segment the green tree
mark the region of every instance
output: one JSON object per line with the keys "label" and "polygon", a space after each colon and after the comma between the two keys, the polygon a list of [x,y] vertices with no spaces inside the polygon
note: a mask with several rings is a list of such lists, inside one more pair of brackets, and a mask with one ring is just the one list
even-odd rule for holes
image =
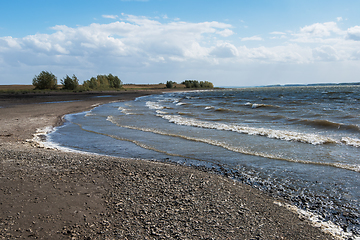
{"label": "green tree", "polygon": [[184,84],[186,88],[212,88],[214,87],[212,83],[207,81],[200,81],[200,82],[196,80],[185,80],[185,81],[181,83]]}
{"label": "green tree", "polygon": [[57,79],[55,75],[50,72],[46,71],[42,71],[41,73],[33,78],[33,82],[32,82],[35,87],[35,89],[50,89],[52,90],[57,89]]}
{"label": "green tree", "polygon": [[213,84],[211,82],[205,81],[200,81],[200,87],[203,88],[214,88]]}
{"label": "green tree", "polygon": [[83,86],[84,89],[87,90],[103,89],[114,88],[120,88],[122,87],[122,83],[120,79],[116,76],[114,76],[111,74],[107,75],[97,75],[97,78],[93,77],[88,80],[84,81]]}
{"label": "green tree", "polygon": [[171,81],[167,81],[166,84],[166,88],[173,88],[173,82]]}
{"label": "green tree", "polygon": [[63,85],[63,89],[71,90],[75,90],[77,89],[79,84],[78,79],[74,74],[71,79],[67,74],[65,78],[61,80],[61,84]]}
{"label": "green tree", "polygon": [[110,74],[106,76],[109,83],[109,87],[112,88],[118,88],[122,87],[122,83],[120,79],[119,80],[118,76],[113,76],[110,72]]}

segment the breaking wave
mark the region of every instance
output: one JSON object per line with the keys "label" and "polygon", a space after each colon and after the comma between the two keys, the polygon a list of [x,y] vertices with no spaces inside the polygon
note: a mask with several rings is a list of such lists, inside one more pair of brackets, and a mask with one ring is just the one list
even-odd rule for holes
{"label": "breaking wave", "polygon": [[166,115],[158,114],[157,116],[161,117],[169,121],[169,122],[181,125],[220,130],[226,131],[230,131],[252,135],[267,136],[265,137],[276,139],[290,141],[296,141],[316,145],[320,144],[335,143],[339,143],[339,141],[331,138],[313,134],[300,133],[291,131],[280,130],[276,130],[263,128],[258,128],[250,127],[228,124],[219,123],[215,123],[182,117],[178,115]]}
{"label": "breaking wave", "polygon": [[[337,163],[320,162],[316,162],[305,160],[293,159],[289,158],[285,158],[280,155],[277,155],[260,152],[250,150],[245,147],[233,146],[225,142],[211,139],[200,138],[187,136],[183,135],[170,133],[156,129],[137,127],[119,124],[113,116],[108,116],[107,120],[119,127],[131,129],[140,131],[145,132],[149,132],[165,136],[175,137],[191,141],[204,143],[223,148],[230,151],[248,155],[256,156],[273,159],[291,162],[305,164],[312,164],[319,165],[328,166],[345,169],[357,172],[360,172],[360,166],[356,165]],[[148,150],[150,148],[147,146]]]}

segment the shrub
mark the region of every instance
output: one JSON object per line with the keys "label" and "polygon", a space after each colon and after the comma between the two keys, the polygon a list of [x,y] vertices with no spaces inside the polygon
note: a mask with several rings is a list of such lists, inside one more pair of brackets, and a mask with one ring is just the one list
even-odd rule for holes
{"label": "shrub", "polygon": [[120,79],[116,76],[114,76],[111,74],[107,75],[97,75],[97,78],[93,77],[88,80],[84,81],[83,86],[84,90],[93,89],[91,90],[100,89],[116,88],[120,88],[122,87],[122,83]]}
{"label": "shrub", "polygon": [[61,80],[61,84],[63,85],[63,89],[70,90],[75,90],[77,89],[79,84],[78,81],[77,77],[74,74],[71,79],[67,74],[65,78]]}
{"label": "shrub", "polygon": [[206,81],[202,81],[198,82],[197,80],[185,80],[185,81],[181,83],[184,84],[186,88],[213,88],[213,84],[210,82]]}
{"label": "shrub", "polygon": [[166,84],[166,88],[173,88],[173,82],[171,81],[167,81]]}
{"label": "shrub", "polygon": [[46,89],[57,89],[57,79],[55,75],[50,72],[44,71],[41,72],[41,73],[33,78],[33,84],[35,87],[35,89],[41,89],[39,90]]}
{"label": "shrub", "polygon": [[114,88],[120,88],[122,87],[122,83],[121,80],[117,77],[119,76],[114,76],[110,73],[107,77],[109,83],[109,87]]}
{"label": "shrub", "polygon": [[205,81],[200,81],[200,87],[203,88],[214,88],[213,84],[211,82]]}

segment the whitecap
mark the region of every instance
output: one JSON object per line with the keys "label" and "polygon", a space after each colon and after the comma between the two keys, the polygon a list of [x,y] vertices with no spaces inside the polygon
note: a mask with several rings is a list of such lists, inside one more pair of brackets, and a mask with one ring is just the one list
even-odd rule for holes
{"label": "whitecap", "polygon": [[231,124],[215,123],[193,119],[187,118],[182,117],[178,115],[163,115],[159,114],[159,116],[169,121],[169,122],[181,125],[196,127],[212,129],[227,131],[231,131],[241,133],[252,135],[257,135],[264,136],[275,139],[290,141],[296,141],[315,145],[329,143],[338,143],[335,139],[314,134],[309,134],[290,131],[282,130],[277,130],[262,128],[258,128],[236,125]]}
{"label": "whitecap", "polygon": [[122,113],[126,115],[133,115],[135,114],[128,111],[130,110],[122,107],[119,107],[118,110]]}
{"label": "whitecap", "polygon": [[342,142],[347,145],[351,146],[360,147],[360,139],[352,138],[348,137],[344,137],[341,139],[341,143]]}
{"label": "whitecap", "polygon": [[164,109],[164,106],[163,106],[156,102],[147,101],[146,104],[146,106],[150,109]]}

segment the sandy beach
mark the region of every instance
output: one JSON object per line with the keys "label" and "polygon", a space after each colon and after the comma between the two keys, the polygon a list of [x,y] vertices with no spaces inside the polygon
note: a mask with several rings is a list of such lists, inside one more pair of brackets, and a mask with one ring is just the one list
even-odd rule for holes
{"label": "sandy beach", "polygon": [[272,198],[265,193],[235,181],[227,177],[209,173],[204,170],[172,164],[78,153],[63,152],[58,150],[41,148],[31,141],[37,129],[61,124],[63,115],[88,110],[98,105],[114,101],[131,100],[142,95],[160,93],[160,90],[144,91],[77,93],[26,94],[0,95],[0,238],[5,239],[334,239],[330,235],[313,226],[305,219],[273,202],[282,200]]}

